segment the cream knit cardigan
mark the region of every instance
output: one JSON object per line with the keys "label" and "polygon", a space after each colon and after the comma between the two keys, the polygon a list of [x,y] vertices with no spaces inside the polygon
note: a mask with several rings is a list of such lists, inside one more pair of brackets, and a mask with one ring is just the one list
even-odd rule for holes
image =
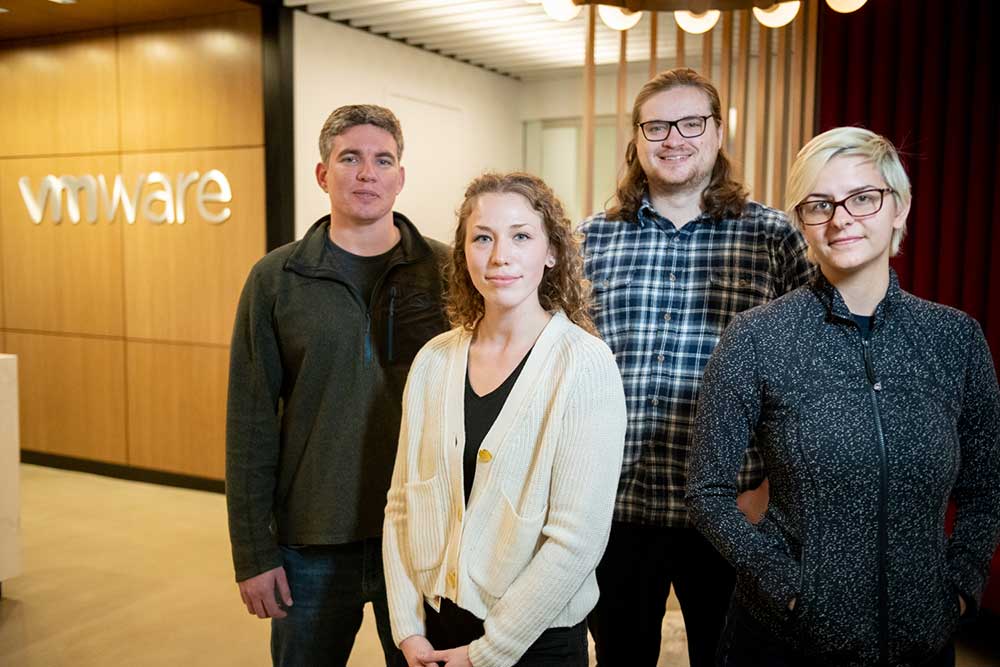
{"label": "cream knit cardigan", "polygon": [[474,482],[467,509],[463,492],[464,398],[470,332],[458,328],[430,340],[413,361],[406,385],[399,446],[385,513],[383,555],[393,637],[397,645],[410,635],[425,635],[423,600],[437,608],[443,595],[485,621],[485,635],[469,645],[473,667],[507,667],[515,663],[546,628],[575,625],[586,617],[599,598],[595,570],[607,543],[621,464],[626,423],[625,399],[619,370],[608,347],[557,312],[542,331],[502,410],[481,444]]}

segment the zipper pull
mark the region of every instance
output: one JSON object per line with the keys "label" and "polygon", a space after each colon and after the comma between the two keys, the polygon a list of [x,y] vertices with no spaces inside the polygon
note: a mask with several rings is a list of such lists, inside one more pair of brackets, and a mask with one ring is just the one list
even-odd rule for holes
{"label": "zipper pull", "polygon": [[396,294],[396,286],[390,286],[390,298],[388,316],[387,347],[387,355],[388,361],[392,362],[394,359],[393,343],[394,329],[394,314]]}

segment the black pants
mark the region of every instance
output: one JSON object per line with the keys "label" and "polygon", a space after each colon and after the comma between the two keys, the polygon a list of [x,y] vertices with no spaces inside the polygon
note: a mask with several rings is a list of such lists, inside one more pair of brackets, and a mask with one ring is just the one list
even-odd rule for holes
{"label": "black pants", "polygon": [[[586,621],[571,627],[549,628],[532,644],[514,667],[589,667]],[[427,639],[437,651],[466,645],[484,635],[483,621],[467,611],[457,606],[448,599],[443,599],[439,613],[425,603],[424,607]]]}
{"label": "black pants", "polygon": [[680,604],[687,634],[688,652],[691,667],[709,667],[714,664],[716,650],[735,583],[735,576],[731,567],[694,528],[671,528],[615,523],[612,528],[608,547],[597,570],[600,598],[588,621],[594,639],[599,667],[615,667],[622,664],[622,656],[630,656],[628,667],[655,667],[660,649],[662,623],[667,599],[672,585]]}
{"label": "black pants", "polygon": [[[744,608],[735,602],[727,615],[725,628],[719,646],[717,661],[717,667],[815,667],[823,663],[814,657],[794,649],[777,638],[763,625],[754,619]],[[949,642],[939,654],[919,663],[919,667],[955,667],[955,651],[953,642]]]}

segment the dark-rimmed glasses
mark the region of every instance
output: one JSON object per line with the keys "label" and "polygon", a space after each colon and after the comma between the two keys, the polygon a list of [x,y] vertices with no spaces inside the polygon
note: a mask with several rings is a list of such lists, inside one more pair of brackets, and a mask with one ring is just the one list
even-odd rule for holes
{"label": "dark-rimmed glasses", "polygon": [[707,128],[707,121],[712,115],[704,116],[689,116],[674,121],[660,120],[651,120],[637,124],[643,135],[649,142],[661,142],[666,140],[672,129],[676,128],[681,137],[688,138],[693,138],[703,135]]}
{"label": "dark-rimmed glasses", "polygon": [[834,216],[837,208],[842,206],[849,215],[856,218],[862,218],[871,216],[879,212],[883,206],[885,193],[895,193],[892,188],[871,188],[854,193],[838,201],[826,199],[816,199],[804,201],[795,207],[796,212],[803,224],[811,226],[816,226],[828,223]]}

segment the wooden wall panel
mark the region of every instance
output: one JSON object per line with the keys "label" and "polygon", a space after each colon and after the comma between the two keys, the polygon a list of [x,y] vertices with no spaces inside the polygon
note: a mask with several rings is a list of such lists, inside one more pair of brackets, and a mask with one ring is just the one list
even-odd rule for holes
{"label": "wooden wall panel", "polygon": [[32,222],[18,187],[18,178],[27,177],[36,199],[43,179],[47,174],[80,176],[104,174],[110,186],[118,171],[118,157],[105,156],[15,159],[0,160],[0,225],[3,283],[4,326],[12,329],[105,335],[123,335],[122,278],[122,224],[120,219],[109,221],[99,194],[96,223],[86,221],[87,195],[80,194],[81,221],[74,225],[69,218],[67,196],[62,197],[62,222],[53,223],[54,204],[47,205],[40,225]]}
{"label": "wooden wall panel", "polygon": [[121,30],[119,40],[122,116],[121,149],[131,151],[263,145],[263,111],[260,13],[256,10],[241,12],[155,24],[141,28]]}
{"label": "wooden wall panel", "polygon": [[101,32],[0,47],[0,156],[19,156],[106,152],[118,149],[118,111],[115,37],[113,32]]}
{"label": "wooden wall panel", "polygon": [[8,331],[5,336],[7,351],[18,356],[22,448],[30,450],[123,464],[126,458],[124,342],[120,339],[80,338],[66,336],[16,333]]}
{"label": "wooden wall panel", "polygon": [[129,341],[127,347],[129,426],[129,465],[217,479],[224,479],[225,427],[228,363],[228,349],[211,347]]}
{"label": "wooden wall panel", "polygon": [[[263,148],[123,156],[123,173],[130,183],[138,174],[158,170],[170,176],[197,169],[201,174],[212,168],[222,171],[230,182],[233,200],[226,205],[232,210],[231,218],[220,224],[212,224],[199,217],[194,206],[195,186],[190,187],[186,200],[188,219],[184,224],[153,224],[141,218],[124,229],[126,331],[129,338],[228,345],[239,294],[249,269],[264,254],[265,238]],[[222,204],[210,204],[210,211],[221,209]]]}

